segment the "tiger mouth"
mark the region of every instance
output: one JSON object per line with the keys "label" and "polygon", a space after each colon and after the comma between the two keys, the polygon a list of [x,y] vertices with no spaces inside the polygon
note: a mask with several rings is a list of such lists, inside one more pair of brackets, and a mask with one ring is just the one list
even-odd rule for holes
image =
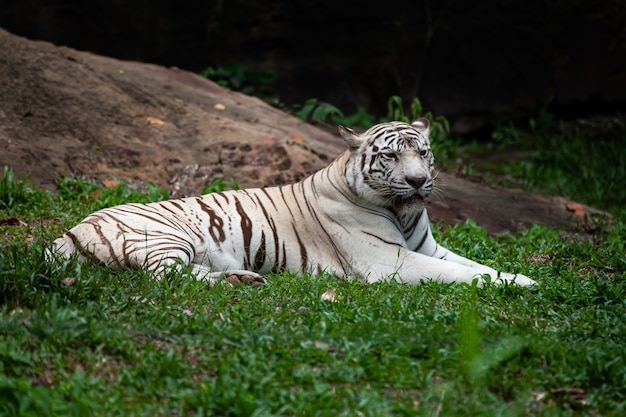
{"label": "tiger mouth", "polygon": [[398,208],[404,206],[408,206],[416,203],[423,204],[426,197],[422,195],[416,191],[416,192],[403,196],[399,198],[394,202],[394,206]]}
{"label": "tiger mouth", "polygon": [[404,199],[404,201],[412,202],[417,201],[424,201],[427,196],[424,196],[417,192],[412,195]]}

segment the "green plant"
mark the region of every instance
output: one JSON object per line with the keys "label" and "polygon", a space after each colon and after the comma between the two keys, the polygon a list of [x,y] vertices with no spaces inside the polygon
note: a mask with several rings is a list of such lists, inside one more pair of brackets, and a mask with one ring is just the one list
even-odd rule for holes
{"label": "green plant", "polygon": [[32,184],[27,178],[20,180],[15,179],[13,171],[10,167],[5,166],[3,169],[3,176],[0,180],[0,208],[6,210],[13,210],[21,208],[25,204],[34,204],[38,206],[42,202],[39,200],[47,198],[45,191],[33,189]]}
{"label": "green plant", "polygon": [[448,119],[441,115],[435,116],[430,112],[424,112],[421,102],[418,98],[414,98],[411,104],[409,114],[405,113],[402,100],[399,96],[393,96],[388,99],[387,105],[388,111],[387,116],[382,120],[387,121],[397,120],[408,123],[421,117],[429,119],[431,123],[430,134],[432,138],[432,142],[441,142],[445,140],[450,131]]}
{"label": "green plant", "polygon": [[[331,104],[314,99],[309,99],[305,103],[295,115],[304,121],[321,122],[331,121],[335,124],[340,124],[355,128],[368,128],[376,123],[376,119],[374,115],[367,113],[364,107],[359,106],[356,113],[351,115],[345,116],[341,110]],[[420,117],[427,117],[431,122],[431,136],[435,142],[444,142],[448,136],[449,130],[449,123],[445,117],[440,115],[434,117],[431,112],[424,112],[421,102],[418,98],[414,98],[410,105],[410,113],[406,114],[400,96],[393,96],[389,98],[387,105],[388,112],[385,118],[380,118],[379,122],[398,121],[409,123]]]}
{"label": "green plant", "polygon": [[169,198],[169,194],[166,190],[156,186],[154,183],[148,182],[145,184],[149,191],[144,193],[129,186],[123,182],[114,182],[109,186],[103,186],[95,182],[68,177],[61,177],[56,180],[59,194],[69,201],[82,202],[88,203],[92,211],[129,202],[146,203],[165,200]]}
{"label": "green plant", "polygon": [[341,124],[350,127],[360,129],[366,129],[376,124],[376,117],[368,112],[363,106],[357,106],[357,111],[353,114],[344,116],[336,115],[332,115],[331,120],[336,124]]}
{"label": "green plant", "polygon": [[328,103],[320,101],[316,99],[308,99],[300,110],[295,113],[297,117],[304,121],[320,122],[324,122],[329,118],[336,118],[341,119],[344,117],[342,112],[336,107]]}
{"label": "green plant", "polygon": [[237,183],[233,180],[226,181],[220,178],[214,178],[210,184],[204,186],[202,190],[202,194],[206,194],[214,192],[221,192],[228,189],[238,190],[240,188]]}
{"label": "green plant", "polygon": [[279,102],[278,98],[272,87],[278,78],[275,70],[258,71],[254,71],[241,64],[229,64],[215,68],[209,66],[199,74],[214,81],[223,87],[242,92],[245,94],[257,96],[273,104]]}

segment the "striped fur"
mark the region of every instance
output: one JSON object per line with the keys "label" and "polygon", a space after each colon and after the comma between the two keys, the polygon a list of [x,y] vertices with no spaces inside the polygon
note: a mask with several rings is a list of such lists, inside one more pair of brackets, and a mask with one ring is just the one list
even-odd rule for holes
{"label": "striped fur", "polygon": [[101,210],[92,214],[53,243],[53,250],[67,257],[76,251],[84,258],[94,258],[117,267],[140,266],[154,272],[157,278],[172,265],[189,265],[198,279],[214,280],[223,275],[247,275],[260,278],[266,274],[288,270],[303,273],[329,271],[343,277],[356,277],[370,282],[391,277],[410,284],[432,279],[441,282],[470,282],[477,277],[482,282],[483,274],[524,285],[535,283],[525,276],[501,273],[455,254],[437,244],[431,233],[428,216],[423,203],[433,189],[433,159],[428,138],[429,124],[426,119],[419,119],[411,124],[396,122],[379,124],[360,134],[340,126],[340,133],[349,146],[348,150],[328,166],[299,183],[278,187],[227,191],[148,204],[127,204]]}

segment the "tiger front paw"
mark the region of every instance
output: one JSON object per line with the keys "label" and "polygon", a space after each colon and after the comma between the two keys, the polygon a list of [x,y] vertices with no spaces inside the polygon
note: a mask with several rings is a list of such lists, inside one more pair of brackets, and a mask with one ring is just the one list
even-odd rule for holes
{"label": "tiger front paw", "polygon": [[233,273],[225,275],[225,280],[234,286],[244,285],[242,284],[250,285],[256,287],[262,286],[266,283],[266,279],[262,276],[258,274],[250,272],[252,273]]}

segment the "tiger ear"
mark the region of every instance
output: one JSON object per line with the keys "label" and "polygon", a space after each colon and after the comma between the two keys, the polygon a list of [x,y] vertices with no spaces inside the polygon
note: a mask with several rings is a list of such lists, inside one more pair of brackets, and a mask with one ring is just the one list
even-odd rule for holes
{"label": "tiger ear", "polygon": [[338,129],[340,134],[346,143],[349,145],[351,149],[355,149],[359,148],[363,141],[361,138],[353,129],[339,125]]}
{"label": "tiger ear", "polygon": [[415,120],[410,124],[414,127],[419,131],[424,133],[427,134],[429,133],[430,123],[428,119],[424,118],[419,118]]}

